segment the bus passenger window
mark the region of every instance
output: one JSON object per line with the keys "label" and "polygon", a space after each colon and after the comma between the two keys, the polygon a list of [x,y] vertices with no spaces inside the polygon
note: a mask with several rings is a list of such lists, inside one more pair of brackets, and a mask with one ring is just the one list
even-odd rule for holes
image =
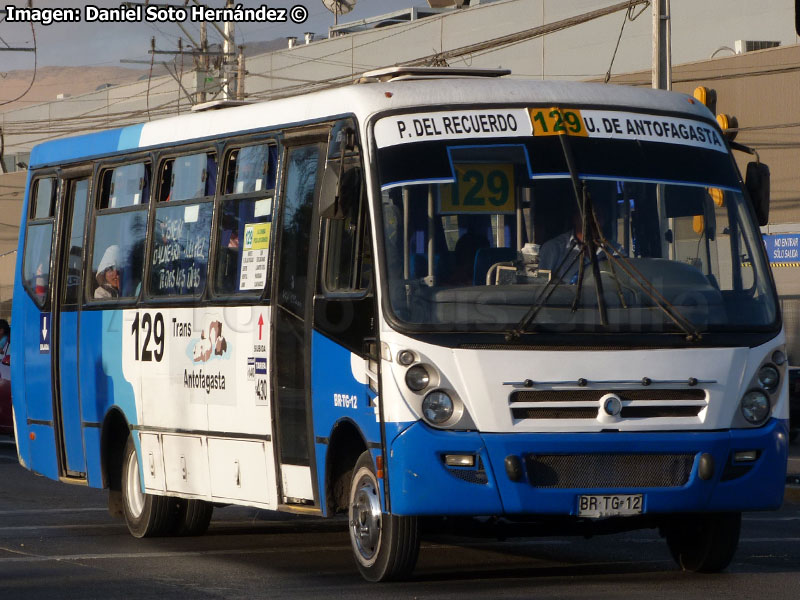
{"label": "bus passenger window", "polygon": [[100,179],[100,209],[111,208],[123,208],[147,203],[149,199],[151,172],[150,164],[146,162],[139,162],[110,169],[103,172]]}
{"label": "bus passenger window", "polygon": [[54,177],[48,178],[42,178],[36,181],[34,185],[36,190],[34,195],[34,199],[30,214],[32,219],[38,219],[54,217],[55,201],[56,181]]}
{"label": "bus passenger window", "polygon": [[204,293],[208,264],[213,203],[207,200],[199,203],[172,205],[166,204],[157,207],[152,248],[149,292],[153,296],[190,296],[197,299]]}
{"label": "bus passenger window", "polygon": [[273,204],[277,167],[277,147],[273,144],[260,144],[234,149],[228,153],[225,163],[225,179],[222,187],[226,197],[222,202],[218,226],[219,233],[216,260],[215,290],[216,294],[260,294],[266,284],[269,260]]}
{"label": "bus passenger window", "polygon": [[90,283],[88,290],[90,298],[102,300],[137,297],[141,287],[147,220],[147,210],[108,213],[97,215],[91,263],[92,267],[92,276],[87,278]]}
{"label": "bus passenger window", "polygon": [[214,195],[216,187],[217,169],[216,158],[213,152],[200,153],[168,159],[162,164],[159,182],[159,193],[158,197],[160,201],[178,201],[205,197]]}
{"label": "bus passenger window", "polygon": [[277,158],[277,146],[268,144],[248,146],[231,151],[228,156],[224,191],[226,195],[264,192],[274,190],[276,170],[275,165]]}
{"label": "bus passenger window", "polygon": [[49,287],[51,241],[53,232],[53,226],[51,222],[36,224],[29,224],[26,234],[25,250],[23,266],[23,274],[24,286],[40,308],[45,304]]}

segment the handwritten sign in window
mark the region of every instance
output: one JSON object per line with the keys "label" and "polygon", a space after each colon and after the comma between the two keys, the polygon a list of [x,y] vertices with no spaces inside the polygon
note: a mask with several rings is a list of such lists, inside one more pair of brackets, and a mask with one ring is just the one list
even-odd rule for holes
{"label": "handwritten sign in window", "polygon": [[210,236],[213,205],[210,201],[201,204],[159,207],[156,214],[156,222],[151,262],[150,293],[156,296],[187,295],[201,296],[205,287],[210,243]]}

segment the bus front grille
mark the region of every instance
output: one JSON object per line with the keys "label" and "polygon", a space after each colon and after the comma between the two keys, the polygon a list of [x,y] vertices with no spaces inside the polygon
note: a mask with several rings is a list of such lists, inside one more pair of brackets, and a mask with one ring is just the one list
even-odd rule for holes
{"label": "bus front grille", "polygon": [[598,401],[605,395],[611,393],[619,396],[622,401],[670,401],[693,400],[705,400],[706,394],[705,390],[697,388],[687,389],[658,389],[643,388],[639,389],[619,390],[588,389],[571,390],[520,390],[510,393],[510,402],[538,402],[569,401]]}
{"label": "bus front grille", "polygon": [[708,405],[707,392],[702,389],[657,389],[643,388],[623,390],[584,389],[556,390],[516,390],[509,395],[509,404],[512,416],[515,421],[553,419],[596,419],[604,409],[603,398],[609,394],[613,394],[621,400],[621,410],[618,415],[620,420],[660,418],[692,418],[697,419]]}
{"label": "bus front grille", "polygon": [[512,408],[512,414],[514,418],[518,420],[525,419],[596,419],[598,412],[598,407],[578,407],[530,407]]}
{"label": "bus front grille", "polygon": [[542,488],[635,488],[680,487],[687,483],[692,470],[695,454],[529,454],[524,457],[529,482],[532,486]]}

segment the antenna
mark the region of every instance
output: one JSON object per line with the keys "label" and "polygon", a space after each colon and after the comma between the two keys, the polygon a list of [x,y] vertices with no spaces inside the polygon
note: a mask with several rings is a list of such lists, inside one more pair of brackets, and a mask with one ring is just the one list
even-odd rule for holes
{"label": "antenna", "polygon": [[335,15],[335,25],[338,25],[338,16],[346,14],[352,11],[358,0],[322,0],[323,5]]}

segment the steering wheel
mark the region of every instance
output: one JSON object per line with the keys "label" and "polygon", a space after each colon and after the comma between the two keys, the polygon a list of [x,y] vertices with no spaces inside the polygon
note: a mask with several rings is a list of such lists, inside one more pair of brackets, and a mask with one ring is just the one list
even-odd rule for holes
{"label": "steering wheel", "polygon": [[515,263],[508,261],[503,261],[495,263],[488,269],[486,277],[486,285],[499,285],[499,277],[495,277],[495,281],[493,284],[492,280],[494,272],[498,271],[500,267],[510,266],[513,267]]}

